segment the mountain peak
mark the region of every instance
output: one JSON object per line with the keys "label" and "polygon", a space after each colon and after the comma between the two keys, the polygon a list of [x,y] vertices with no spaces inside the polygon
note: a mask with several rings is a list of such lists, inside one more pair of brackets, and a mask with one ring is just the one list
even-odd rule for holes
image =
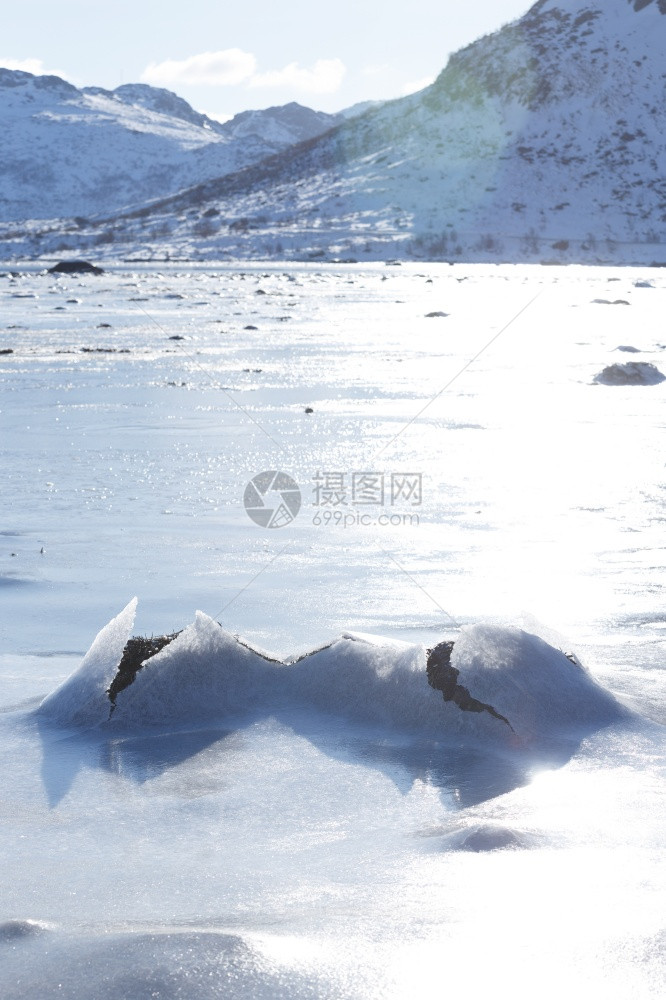
{"label": "mountain peak", "polygon": [[157,88],[147,84],[124,84],[114,89],[113,94],[125,103],[142,107],[149,110],[198,125],[211,124],[211,120],[205,115],[194,110],[188,102],[171,91],[164,88]]}
{"label": "mountain peak", "polygon": [[26,71],[0,68],[0,88],[9,89],[31,87],[39,91],[48,91],[59,97],[66,96],[71,96],[79,93],[76,87],[56,75],[36,75]]}
{"label": "mountain peak", "polygon": [[240,113],[222,126],[222,131],[236,138],[258,136],[262,136],[280,145],[297,143],[313,138],[334,127],[343,120],[343,116],[316,111],[293,101],[285,105],[272,107],[262,110],[249,110]]}
{"label": "mountain peak", "polygon": [[580,0],[538,0],[527,13],[526,17],[545,11],[557,10],[563,13],[571,13],[597,9],[606,16],[639,13],[650,6],[662,14],[666,14],[666,0],[602,0]]}

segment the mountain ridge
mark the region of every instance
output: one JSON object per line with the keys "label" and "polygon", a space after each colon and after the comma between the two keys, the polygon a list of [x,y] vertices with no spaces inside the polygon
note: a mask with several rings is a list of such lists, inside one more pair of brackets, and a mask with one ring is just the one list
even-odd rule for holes
{"label": "mountain ridge", "polygon": [[[666,258],[666,110],[663,53],[666,49],[666,0],[539,0],[524,16],[453,54],[433,84],[418,93],[379,105],[316,136],[225,174],[111,217],[99,212],[90,229],[62,236],[61,245],[85,248],[106,243],[134,248],[148,255],[163,252],[202,257],[280,257],[303,259],[375,258],[590,261]],[[35,232],[22,245],[40,252],[54,241]]]}
{"label": "mountain ridge", "polygon": [[17,221],[28,218],[50,218],[80,216],[120,210],[159,194],[165,195],[213,177],[238,170],[293,143],[318,135],[336,125],[344,117],[315,111],[296,103],[243,113],[222,124],[195,110],[182,98],[168,90],[143,84],[125,84],[112,91],[99,87],[78,88],[54,75],[37,76],[23,71],[0,69],[0,125],[4,135],[3,172],[0,184],[0,220]]}

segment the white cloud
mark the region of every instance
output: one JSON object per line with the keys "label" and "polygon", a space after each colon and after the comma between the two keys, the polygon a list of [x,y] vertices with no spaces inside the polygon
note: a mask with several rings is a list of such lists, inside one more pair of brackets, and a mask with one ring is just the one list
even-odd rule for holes
{"label": "white cloud", "polygon": [[183,60],[168,60],[148,65],[140,77],[143,82],[159,86],[184,84],[222,86],[245,84],[253,88],[285,88],[313,94],[325,94],[334,93],[339,89],[346,72],[345,64],[339,58],[318,60],[309,68],[302,67],[296,62],[290,63],[281,70],[257,72],[256,57],[252,54],[236,48],[213,52],[200,53]]}
{"label": "white cloud", "polygon": [[256,60],[253,54],[235,48],[213,52],[206,52],[195,55],[183,60],[166,60],[160,63],[150,63],[141,76],[141,81],[155,85],[175,84],[179,83],[213,85],[237,85],[249,79],[255,71]]}
{"label": "white cloud", "polygon": [[402,87],[401,92],[403,96],[406,96],[419,91],[432,84],[436,80],[436,75],[432,75],[410,82]]}
{"label": "white cloud", "polygon": [[18,70],[40,75],[45,73],[45,69],[42,60],[31,58],[21,60],[0,58],[0,67],[12,70]]}
{"label": "white cloud", "polygon": [[46,68],[42,60],[36,58],[16,59],[5,59],[0,57],[0,67],[11,70],[17,70],[27,72],[36,75],[56,75],[67,80],[67,77],[63,71],[55,70]]}
{"label": "white cloud", "polygon": [[289,64],[280,70],[254,74],[249,82],[250,86],[272,88],[281,87],[290,88],[314,94],[334,93],[339,89],[346,72],[346,67],[340,59],[318,59],[311,68],[302,68],[295,62]]}

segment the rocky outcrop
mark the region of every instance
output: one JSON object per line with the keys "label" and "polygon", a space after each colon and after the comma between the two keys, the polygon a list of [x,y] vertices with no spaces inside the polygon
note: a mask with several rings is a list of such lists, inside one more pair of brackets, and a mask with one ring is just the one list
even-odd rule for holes
{"label": "rocky outcrop", "polygon": [[75,273],[100,274],[104,273],[103,269],[86,261],[80,260],[69,260],[60,262],[48,269],[49,273],[60,273],[71,274]]}
{"label": "rocky outcrop", "polygon": [[655,365],[645,362],[630,362],[622,364],[618,363],[608,366],[593,379],[595,383],[609,386],[626,385],[656,385],[666,380],[666,378]]}

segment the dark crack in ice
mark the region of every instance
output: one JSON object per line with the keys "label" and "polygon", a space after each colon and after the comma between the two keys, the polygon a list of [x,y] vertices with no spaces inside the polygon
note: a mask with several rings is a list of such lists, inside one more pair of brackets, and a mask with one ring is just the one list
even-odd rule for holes
{"label": "dark crack in ice", "polygon": [[454,646],[454,641],[443,641],[431,649],[427,650],[427,663],[426,667],[428,682],[434,689],[441,691],[445,702],[451,701],[463,711],[475,713],[486,712],[495,718],[503,722],[514,732],[513,728],[508,719],[499,713],[491,706],[478,700],[471,695],[468,689],[458,683],[459,670],[450,665],[451,656]]}

